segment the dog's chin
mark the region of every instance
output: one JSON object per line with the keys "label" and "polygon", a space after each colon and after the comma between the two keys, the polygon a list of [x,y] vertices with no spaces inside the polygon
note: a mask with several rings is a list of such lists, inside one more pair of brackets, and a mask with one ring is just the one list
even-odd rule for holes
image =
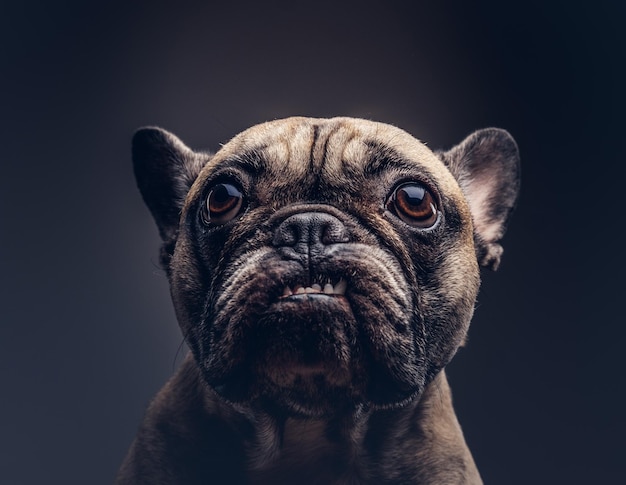
{"label": "dog's chin", "polygon": [[391,409],[403,407],[413,401],[422,391],[418,386],[409,391],[399,389],[392,393],[386,392],[380,395],[369,395],[367,387],[360,385],[357,379],[351,380],[352,374],[349,370],[332,368],[320,365],[303,365],[299,363],[293,363],[287,368],[282,366],[259,372],[251,379],[247,376],[242,379],[232,379],[212,388],[225,400],[239,407],[268,411],[286,416],[331,419],[338,416],[346,416],[358,409],[368,408],[375,409]]}
{"label": "dog's chin", "polygon": [[253,369],[249,368],[246,375],[234,376],[213,387],[217,393],[230,402],[254,408],[277,410],[286,415],[309,417],[330,417],[354,407],[363,400],[362,391],[356,382],[354,371],[341,363],[319,361],[306,363],[300,359],[293,359],[292,356],[276,354]]}
{"label": "dog's chin", "polygon": [[[204,372],[208,382],[218,393],[228,400],[236,402],[251,402],[260,401],[273,404],[296,414],[313,415],[329,414],[334,408],[347,406],[356,399],[355,390],[363,380],[360,365],[360,348],[354,345],[356,324],[350,305],[344,296],[302,293],[282,296],[269,304],[261,315],[243,314],[243,318],[238,322],[231,320],[232,328],[243,329],[229,346],[223,341],[217,341],[212,355],[222,351],[221,367],[213,357],[204,361]],[[231,350],[224,354],[226,348]]]}

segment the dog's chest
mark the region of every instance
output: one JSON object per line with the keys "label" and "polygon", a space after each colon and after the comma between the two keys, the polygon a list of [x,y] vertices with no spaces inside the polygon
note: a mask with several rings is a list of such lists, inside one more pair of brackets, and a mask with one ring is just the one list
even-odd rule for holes
{"label": "dog's chest", "polygon": [[346,444],[340,444],[331,438],[327,424],[321,421],[288,419],[285,425],[278,449],[271,456],[267,455],[260,466],[251,473],[251,482],[255,484],[286,483],[297,483],[301,485],[319,483],[342,485],[362,483],[358,478],[357,467]]}
{"label": "dog's chest", "polygon": [[327,436],[326,422],[316,421],[288,419],[285,426],[283,441],[282,452],[283,460],[288,463],[292,462],[296,463],[300,461],[310,462],[323,460],[333,455],[336,450],[337,445],[330,442]]}

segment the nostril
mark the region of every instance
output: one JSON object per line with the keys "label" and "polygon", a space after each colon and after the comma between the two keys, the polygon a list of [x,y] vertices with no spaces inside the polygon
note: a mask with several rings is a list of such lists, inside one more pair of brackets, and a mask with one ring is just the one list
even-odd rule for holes
{"label": "nostril", "polygon": [[278,228],[275,233],[273,240],[274,246],[294,246],[301,238],[300,231],[297,225],[293,224],[286,224],[283,222]]}
{"label": "nostril", "polygon": [[325,245],[340,243],[344,243],[348,241],[346,227],[337,219],[333,217],[334,221],[325,221],[321,231],[321,242]]}

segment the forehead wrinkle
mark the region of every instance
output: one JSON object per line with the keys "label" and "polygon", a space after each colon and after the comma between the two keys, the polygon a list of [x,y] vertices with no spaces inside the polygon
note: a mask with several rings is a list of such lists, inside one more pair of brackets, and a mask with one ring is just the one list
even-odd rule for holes
{"label": "forehead wrinkle", "polygon": [[265,147],[260,147],[258,148],[250,149],[242,153],[239,153],[229,157],[221,162],[220,166],[234,167],[252,174],[263,173],[267,168],[266,158],[261,154]]}
{"label": "forehead wrinkle", "polygon": [[[361,134],[357,127],[343,123],[339,123],[332,127],[324,142],[324,162],[320,167],[320,176],[332,179],[345,174],[346,161],[359,160],[364,153],[362,141],[360,139]],[[321,146],[322,141],[318,142]]]}
{"label": "forehead wrinkle", "polygon": [[265,146],[263,152],[263,156],[267,161],[268,170],[275,170],[282,172],[290,168],[291,151],[292,152],[288,139],[284,138],[278,140],[274,143]]}
{"label": "forehead wrinkle", "polygon": [[[382,155],[387,155],[381,159],[383,165],[387,164],[391,168],[407,172],[415,172],[416,169],[421,171],[432,180],[436,180],[437,185],[447,192],[455,194],[455,198],[462,198],[460,187],[444,163],[424,144],[409,134],[397,128],[390,126],[385,126],[381,132],[390,135],[380,142],[375,138],[371,139],[372,149],[382,150]],[[375,159],[370,165],[370,169],[384,171],[384,166],[377,167]],[[374,152],[370,155],[374,157],[378,153]],[[384,138],[380,136],[379,140]]]}
{"label": "forehead wrinkle", "polygon": [[315,128],[313,124],[309,123],[295,125],[287,136],[286,142],[289,144],[289,157],[288,161],[290,165],[302,167],[303,170],[306,170],[310,162],[311,156],[311,148],[315,140]]}
{"label": "forehead wrinkle", "polygon": [[344,146],[350,139],[354,137],[353,130],[346,127],[344,123],[338,122],[333,123],[317,124],[316,137],[314,145],[312,148],[312,161],[314,171],[320,173],[325,170],[327,165],[339,165],[342,159]]}

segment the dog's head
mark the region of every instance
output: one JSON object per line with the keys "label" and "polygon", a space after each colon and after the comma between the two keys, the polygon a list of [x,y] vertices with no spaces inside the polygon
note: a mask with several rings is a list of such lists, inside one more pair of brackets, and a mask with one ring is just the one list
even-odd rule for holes
{"label": "dog's head", "polygon": [[450,360],[465,338],[479,285],[479,265],[497,268],[502,250],[499,244],[518,192],[518,155],[515,143],[507,132],[493,128],[476,132],[452,150],[436,154],[402,130],[384,124],[348,118],[321,119],[291,118],[254,126],[235,137],[214,155],[190,150],[173,135],[155,127],[138,130],[133,141],[133,156],[139,188],[157,223],[163,242],[161,258],[169,277],[173,300],[181,328],[208,385],[228,400],[263,405],[277,405],[297,413],[323,416],[360,403],[380,407],[399,406],[415,397]]}

